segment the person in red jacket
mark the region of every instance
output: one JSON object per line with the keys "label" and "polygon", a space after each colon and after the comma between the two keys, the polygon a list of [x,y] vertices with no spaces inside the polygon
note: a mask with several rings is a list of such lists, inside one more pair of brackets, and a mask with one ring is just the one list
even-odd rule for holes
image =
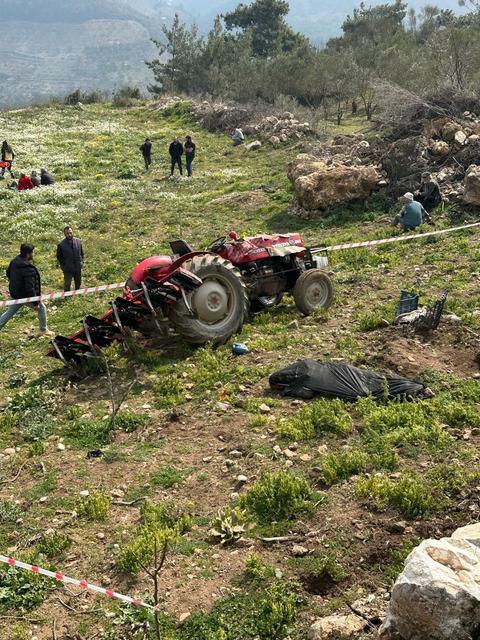
{"label": "person in red jacket", "polygon": [[25,175],[26,174],[22,173],[19,180],[18,185],[18,189],[19,191],[23,190],[27,190],[34,189],[35,187],[30,177]]}

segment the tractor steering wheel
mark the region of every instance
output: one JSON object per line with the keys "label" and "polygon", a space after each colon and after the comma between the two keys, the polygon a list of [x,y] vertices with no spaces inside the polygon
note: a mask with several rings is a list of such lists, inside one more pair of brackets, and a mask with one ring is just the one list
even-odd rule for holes
{"label": "tractor steering wheel", "polygon": [[209,245],[206,247],[206,251],[212,252],[214,253],[218,251],[224,246],[227,241],[227,237],[225,236],[221,236],[215,240]]}

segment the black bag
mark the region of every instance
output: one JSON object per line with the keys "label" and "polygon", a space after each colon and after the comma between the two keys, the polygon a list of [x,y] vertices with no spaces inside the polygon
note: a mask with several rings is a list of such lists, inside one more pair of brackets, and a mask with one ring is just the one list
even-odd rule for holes
{"label": "black bag", "polygon": [[370,395],[377,400],[386,397],[392,399],[400,397],[406,399],[423,397],[426,389],[423,384],[401,377],[361,369],[345,363],[322,362],[306,359],[293,364],[271,375],[269,380],[271,388],[281,391],[282,395],[308,399],[318,395],[352,401],[360,397],[366,397]]}

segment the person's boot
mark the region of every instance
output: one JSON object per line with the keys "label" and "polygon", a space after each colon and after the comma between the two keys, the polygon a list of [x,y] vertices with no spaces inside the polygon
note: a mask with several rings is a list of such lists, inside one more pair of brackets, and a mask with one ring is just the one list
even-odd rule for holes
{"label": "person's boot", "polygon": [[52,331],[47,328],[48,329],[42,330],[41,328],[38,332],[38,336],[41,337],[53,337],[55,336],[55,332]]}

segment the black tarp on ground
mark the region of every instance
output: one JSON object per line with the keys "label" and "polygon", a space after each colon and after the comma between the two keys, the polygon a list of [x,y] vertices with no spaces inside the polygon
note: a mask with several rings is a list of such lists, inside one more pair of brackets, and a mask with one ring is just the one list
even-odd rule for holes
{"label": "black tarp on ground", "polygon": [[349,401],[353,401],[360,397],[366,397],[370,395],[376,399],[384,398],[388,388],[388,398],[392,399],[397,397],[410,398],[423,398],[426,389],[423,384],[401,377],[360,369],[349,364],[333,362],[323,362],[307,359],[297,362],[271,375],[269,380],[271,388],[281,391],[283,395],[307,399],[319,395],[327,397],[334,397]]}

